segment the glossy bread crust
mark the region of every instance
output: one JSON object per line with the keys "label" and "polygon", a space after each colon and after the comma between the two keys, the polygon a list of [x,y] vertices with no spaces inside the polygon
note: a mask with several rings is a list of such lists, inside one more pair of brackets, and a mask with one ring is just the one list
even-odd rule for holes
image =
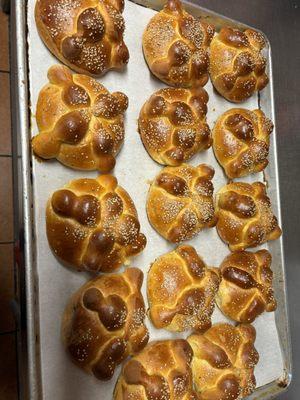
{"label": "glossy bread crust", "polygon": [[240,108],[233,108],[222,114],[218,119],[213,130],[213,145],[214,153],[218,161],[223,168],[227,176],[232,179],[245,176],[262,171],[268,164],[268,158],[270,141],[269,137],[273,129],[273,124],[260,109],[252,111]]}
{"label": "glossy bread crust", "polygon": [[146,102],[141,109],[138,122],[140,135],[144,145],[150,156],[157,162],[164,165],[177,166],[188,160],[194,155],[200,151],[208,149],[211,145],[212,141],[209,127],[206,121],[208,94],[201,86],[190,90],[185,89],[173,88],[162,89],[154,93]]}
{"label": "glossy bread crust", "polygon": [[243,250],[249,247],[255,247],[268,241],[277,239],[282,234],[277,219],[272,212],[270,200],[266,193],[266,186],[260,182],[256,182],[252,184],[241,182],[233,182],[222,187],[217,194],[216,199],[216,204],[217,230],[222,240],[228,244],[231,251]]}
{"label": "glossy bread crust", "polygon": [[166,4],[163,9],[152,18],[145,29],[143,36],[143,50],[146,61],[151,72],[158,78],[169,85],[174,86],[187,87],[204,86],[208,80],[208,69],[209,63],[208,48],[214,34],[214,28],[210,25],[195,18],[184,10],[180,0],[167,0]]}
{"label": "glossy bread crust", "polygon": [[54,55],[63,63],[77,72],[99,76],[111,69],[122,69],[127,64],[129,57],[129,52],[123,40],[123,35],[125,27],[125,23],[122,15],[124,4],[124,0],[37,0],[35,8],[35,19],[38,31],[43,42]]}
{"label": "glossy bread crust", "polygon": [[127,192],[119,186],[116,178],[110,175],[102,175],[95,179],[79,179],[71,181],[63,188],[54,192],[47,204],[46,217],[47,236],[49,244],[53,252],[64,264],[77,270],[95,272],[111,272],[117,269],[132,256],[141,252],[146,244],[146,238],[140,231],[140,226],[135,206]]}
{"label": "glossy bread crust", "polygon": [[210,74],[211,80],[216,90],[226,99],[232,102],[241,102],[251,97],[254,93],[263,89],[268,84],[269,79],[265,71],[266,67],[266,59],[262,54],[262,50],[266,45],[266,41],[262,34],[249,28],[243,32],[239,30],[228,27],[224,27],[220,31],[213,39],[210,46]]}
{"label": "glossy bread crust", "polygon": [[153,324],[157,328],[164,328],[171,331],[200,330],[208,329],[211,325],[211,318],[214,308],[214,300],[219,284],[219,277],[217,269],[209,269],[192,246],[186,245],[180,245],[175,250],[161,256],[152,264],[148,274],[147,287],[149,306],[149,314]]}
{"label": "glossy bread crust", "polygon": [[175,243],[181,242],[190,239],[206,227],[212,227],[215,223],[215,219],[213,197],[213,187],[212,180],[214,173],[213,168],[205,164],[194,167],[187,164],[183,164],[178,167],[165,167],[157,176],[151,185],[148,195],[146,208],[149,221],[155,230],[168,241]]}
{"label": "glossy bread crust", "polygon": [[67,351],[75,364],[100,380],[107,380],[112,378],[115,369],[128,355],[132,355],[142,350],[148,341],[148,331],[144,324],[145,312],[144,300],[140,291],[143,280],[143,272],[136,268],[128,268],[123,274],[117,274],[103,275],[86,283],[72,296],[65,310],[62,321],[62,338]]}
{"label": "glossy bread crust", "polygon": [[240,325],[236,327],[226,323],[220,323],[214,325],[203,334],[193,334],[187,339],[193,350],[194,355],[192,363],[192,368],[194,383],[199,396],[199,400],[238,400],[249,395],[254,391],[256,384],[254,373],[254,368],[258,361],[259,356],[254,346],[256,334],[254,327],[247,324]]}
{"label": "glossy bread crust", "polygon": [[197,400],[198,398],[193,388],[192,376],[190,366],[193,354],[190,346],[186,340],[180,339],[175,340],[170,340],[151,342],[137,355],[125,363],[116,385],[114,393],[114,400],[127,400],[131,399],[138,400],[161,400],[170,399]]}
{"label": "glossy bread crust", "polygon": [[225,315],[238,322],[246,323],[250,323],[254,321],[256,317],[266,311],[270,312],[276,310],[276,302],[272,285],[273,273],[271,269],[271,254],[266,250],[260,250],[254,253],[243,251],[232,253],[226,257],[220,265],[221,281],[216,298],[217,305]]}
{"label": "glossy bread crust", "polygon": [[102,85],[94,79],[86,75],[72,74],[67,67],[59,65],[53,65],[48,72],[49,83],[40,91],[37,104],[36,117],[39,133],[32,139],[32,147],[35,154],[44,159],[51,159],[55,158],[63,164],[74,169],[85,170],[97,170],[106,173],[112,170],[115,165],[115,159],[124,141],[125,132],[124,127],[124,113],[128,106],[128,98],[124,93],[120,92],[111,93]]}

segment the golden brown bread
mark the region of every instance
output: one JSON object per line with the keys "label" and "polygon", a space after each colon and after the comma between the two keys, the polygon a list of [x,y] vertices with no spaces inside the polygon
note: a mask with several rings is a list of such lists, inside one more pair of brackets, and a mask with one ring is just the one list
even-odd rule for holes
{"label": "golden brown bread", "polygon": [[199,85],[204,86],[208,80],[208,73],[209,59],[207,50],[214,34],[214,28],[210,25],[195,18],[184,10],[180,0],[167,0],[163,10],[156,14],[149,22],[143,35],[143,50],[146,61],[151,72],[159,79],[171,86],[194,87]]}
{"label": "golden brown bread", "polygon": [[228,100],[234,102],[241,102],[252,96],[254,92],[262,90],[269,82],[268,76],[265,72],[266,66],[266,59],[262,54],[262,50],[266,45],[266,41],[262,34],[251,29],[247,29],[243,32],[239,30],[228,27],[224,27],[213,39],[210,46],[210,74],[211,80],[216,90],[224,97]]}
{"label": "golden brown bread", "polygon": [[56,191],[48,201],[46,215],[47,236],[51,248],[59,259],[66,265],[78,270],[87,270],[93,272],[110,272],[117,269],[132,256],[137,254],[143,250],[146,244],[146,238],[140,231],[140,226],[135,206],[129,195],[118,183],[116,178],[110,175],[102,175],[95,179],[79,179],[71,181],[61,189]]}
{"label": "golden brown bread", "polygon": [[210,147],[212,141],[209,127],[206,122],[206,118],[208,97],[207,93],[201,86],[190,90],[175,88],[162,89],[154,93],[146,102],[141,109],[138,123],[139,125],[139,132],[144,145],[150,156],[159,163],[165,165],[176,166],[189,159],[195,154]]}
{"label": "golden brown bread", "polygon": [[249,247],[254,247],[267,241],[276,239],[282,234],[277,219],[272,212],[270,200],[266,193],[266,187],[263,183],[257,182],[251,184],[240,182],[234,182],[226,185],[221,188],[217,194],[216,199],[216,204],[217,230],[222,240],[228,244],[231,251],[243,250]]}
{"label": "golden brown bread", "polygon": [[270,141],[269,136],[273,129],[273,124],[260,109],[252,111],[245,109],[237,108],[233,108],[222,114],[218,119],[213,130],[213,144],[214,154],[229,178],[235,178],[262,171],[268,164],[269,145]]}
{"label": "golden brown bread", "polygon": [[222,279],[219,288],[216,299],[217,304],[224,314],[236,321],[246,323],[253,322],[257,316],[266,311],[270,312],[276,310],[276,302],[272,285],[273,274],[271,268],[271,254],[266,250],[261,250],[254,253],[246,251],[232,253],[225,258],[220,267],[220,271]]}
{"label": "golden brown bread", "polygon": [[48,72],[49,83],[40,92],[37,105],[36,118],[39,134],[33,138],[32,143],[33,150],[37,156],[46,159],[56,158],[63,164],[72,168],[83,170],[99,170],[107,173],[115,167],[115,157],[119,151],[124,141],[124,113],[128,106],[128,99],[126,95],[120,92],[110,94],[106,88],[94,79],[85,75],[73,74],[67,67],[56,65],[50,68]]}
{"label": "golden brown bread", "polygon": [[103,275],[86,283],[72,296],[65,310],[62,321],[62,336],[64,344],[73,362],[87,372],[95,375],[98,379],[105,380],[112,378],[116,366],[122,362],[127,356],[138,352],[148,343],[148,331],[144,324],[145,312],[144,300],[140,291],[143,279],[143,272],[136,268],[128,268],[124,273],[120,274]]}
{"label": "golden brown bread", "polygon": [[148,194],[146,207],[149,220],[154,229],[167,240],[175,243],[190,239],[206,227],[212,227],[215,223],[213,197],[213,185],[211,180],[214,174],[213,168],[204,164],[194,167],[187,164],[183,164],[178,167],[164,167],[152,183]]}
{"label": "golden brown bread", "polygon": [[137,355],[128,361],[123,367],[115,388],[114,395],[114,400],[180,400],[197,400],[198,398],[193,388],[192,377],[190,366],[192,358],[192,349],[186,340],[180,339],[175,340],[170,340],[151,342]]}
{"label": "golden brown bread", "polygon": [[175,250],[161,256],[152,264],[148,274],[147,287],[150,317],[153,323],[156,328],[163,328],[173,331],[182,331],[191,329],[196,330],[205,330],[211,326],[211,318],[214,308],[214,300],[219,284],[219,277],[217,269],[209,269],[192,246],[186,245],[180,245]]}
{"label": "golden brown bread", "polygon": [[123,40],[123,34],[125,26],[124,20],[121,14],[124,7],[124,0],[37,0],[35,8],[35,19],[38,31],[43,42],[54,55],[62,62],[76,71],[82,73],[88,73],[94,75],[99,76],[111,69],[121,69],[127,64],[129,57],[129,52]]}
{"label": "golden brown bread", "polygon": [[220,323],[214,325],[203,334],[194,334],[189,337],[188,341],[192,348],[194,355],[192,363],[192,368],[194,383],[199,396],[199,400],[233,400],[240,399],[250,394],[254,391],[256,384],[254,373],[254,368],[258,361],[259,356],[254,346],[256,334],[254,327],[247,324],[240,325],[236,327],[226,323]]}

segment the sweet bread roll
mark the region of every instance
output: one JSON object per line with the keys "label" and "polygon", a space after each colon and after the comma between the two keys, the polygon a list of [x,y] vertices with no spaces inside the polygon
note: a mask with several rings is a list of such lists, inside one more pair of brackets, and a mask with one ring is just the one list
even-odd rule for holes
{"label": "sweet bread roll", "polygon": [[215,223],[213,197],[213,187],[212,180],[214,173],[213,168],[205,164],[194,167],[187,164],[183,164],[178,167],[164,167],[151,185],[148,195],[146,208],[149,221],[155,230],[162,236],[169,241],[175,243],[190,239],[206,227],[212,227]]}
{"label": "sweet bread roll", "polygon": [[217,269],[209,269],[197,253],[194,248],[188,245],[179,245],[177,249],[161,256],[152,264],[148,274],[147,288],[149,305],[150,316],[153,323],[156,328],[164,328],[171,331],[198,330],[208,329],[211,325],[211,318],[214,308],[214,300],[219,284],[219,277]]}
{"label": "sweet bread roll", "polygon": [[102,85],[92,78],[85,75],[73,74],[67,67],[56,65],[50,68],[48,72],[49,83],[40,92],[37,105],[36,118],[39,134],[33,138],[32,143],[33,150],[36,155],[44,159],[50,159],[55,158],[63,164],[69,167],[82,170],[99,170],[107,173],[115,167],[115,157],[119,151],[124,141],[124,113],[128,106],[128,99],[126,95],[120,92],[111,93]]}
{"label": "sweet bread roll", "polygon": [[123,367],[115,388],[114,395],[114,400],[166,400],[168,399],[197,400],[198,398],[193,388],[192,376],[190,366],[193,354],[190,346],[186,340],[179,339],[177,340],[170,340],[151,342],[137,355],[128,361]]}
{"label": "sweet bread roll", "polygon": [[188,160],[195,154],[210,147],[212,141],[209,127],[206,122],[206,118],[208,97],[207,92],[201,87],[189,90],[172,88],[162,89],[153,94],[142,107],[139,118],[139,132],[144,145],[150,156],[159,163],[164,165],[177,166]]}
{"label": "sweet bread roll", "polygon": [[192,348],[194,355],[192,363],[192,370],[195,387],[201,400],[239,400],[249,395],[254,391],[256,384],[254,373],[254,368],[258,361],[259,357],[254,345],[256,334],[254,327],[247,324],[240,325],[236,327],[226,323],[220,323],[214,325],[203,334],[194,334],[189,337],[188,341]]}
{"label": "sweet bread roll", "polygon": [[62,323],[62,336],[64,344],[73,362],[87,372],[95,375],[98,379],[107,380],[112,377],[116,366],[120,364],[127,356],[138,352],[148,343],[148,331],[144,324],[145,312],[144,300],[140,291],[143,279],[143,272],[136,268],[128,268],[123,274],[117,274],[103,275],[85,284],[71,298],[64,312]]}
{"label": "sweet bread roll", "polygon": [[63,63],[80,73],[88,73],[94,75],[99,76],[111,69],[121,69],[128,62],[129,56],[128,50],[123,40],[123,34],[125,26],[124,20],[121,14],[124,7],[124,0],[104,0],[100,1],[90,0],[37,0],[35,8],[35,19],[38,31],[43,42],[54,55]]}
{"label": "sweet bread roll", "polygon": [[269,145],[270,141],[269,136],[273,129],[273,125],[270,119],[268,119],[262,111],[258,110],[251,111],[239,108],[234,108],[227,111],[219,117],[213,130],[213,147],[215,156],[223,168],[227,176],[232,179],[244,176],[262,171],[268,164]]}
{"label": "sweet bread roll", "polygon": [[248,28],[243,32],[239,30],[228,27],[224,27],[211,41],[210,50],[210,74],[211,80],[216,90],[226,99],[233,102],[241,102],[252,96],[254,92],[262,90],[269,82],[268,76],[265,72],[266,66],[266,59],[262,54],[262,50],[266,45],[265,39],[261,33]]}
{"label": "sweet bread roll", "polygon": [[208,80],[208,73],[209,59],[207,51],[214,34],[214,28],[210,25],[195,18],[186,12],[179,0],[167,0],[163,10],[156,14],[149,22],[143,35],[143,50],[146,61],[151,72],[159,79],[171,86],[194,87],[199,85],[204,86]]}
{"label": "sweet bread roll", "polygon": [[129,257],[140,253],[146,245],[146,238],[140,231],[140,226],[136,209],[132,200],[129,195],[118,183],[116,178],[110,175],[102,175],[95,179],[79,179],[71,181],[61,189],[54,192],[47,204],[46,217],[47,234],[50,247],[58,258],[66,265],[78,270],[85,270],[93,272],[110,272],[119,268],[122,264],[127,262]]}
{"label": "sweet bread roll", "polygon": [[270,312],[276,310],[276,303],[272,286],[272,282],[273,274],[271,268],[271,254],[266,250],[260,250],[255,253],[243,251],[232,253],[225,258],[220,267],[220,271],[222,278],[216,300],[219,307],[223,313],[232,319],[239,322],[247,323],[253,322],[257,316],[266,311]]}
{"label": "sweet bread roll", "polygon": [[254,247],[271,240],[275,240],[282,234],[277,219],[272,212],[270,200],[266,193],[266,188],[263,183],[257,182],[251,184],[240,182],[234,182],[226,185],[219,190],[216,197],[216,204],[217,230],[222,240],[228,244],[231,251],[243,250],[249,247]]}

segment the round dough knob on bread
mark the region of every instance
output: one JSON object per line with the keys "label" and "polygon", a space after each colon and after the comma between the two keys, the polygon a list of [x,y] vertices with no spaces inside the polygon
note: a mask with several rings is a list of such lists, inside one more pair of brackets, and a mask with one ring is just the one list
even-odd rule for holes
{"label": "round dough knob on bread", "polygon": [[216,90],[227,100],[238,103],[244,101],[253,95],[255,92],[260,91],[268,84],[269,80],[265,71],[266,67],[266,59],[262,54],[262,49],[267,45],[264,37],[261,33],[248,28],[243,32],[239,30],[228,27],[224,27],[220,31],[211,41],[210,50],[210,78]]}
{"label": "round dough knob on bread", "polygon": [[117,269],[132,256],[141,252],[146,244],[146,238],[140,231],[140,225],[136,209],[132,200],[129,195],[118,183],[116,178],[110,175],[102,175],[95,179],[79,179],[71,181],[61,189],[54,192],[47,204],[46,217],[47,236],[49,244],[54,253],[64,264],[77,270],[85,270],[93,272],[111,272]]}
{"label": "round dough knob on bread", "polygon": [[185,11],[180,0],[167,0],[166,4],[163,9],[152,18],[145,29],[143,36],[143,50],[146,61],[151,72],[158,78],[169,85],[174,86],[188,87],[203,86],[208,82],[208,74],[209,58],[207,50],[214,34],[214,28],[210,25],[195,18]]}
{"label": "round dough knob on bread", "polygon": [[208,149],[211,145],[212,141],[209,127],[206,121],[208,94],[201,86],[191,90],[179,88],[170,88],[162,89],[154,93],[146,102],[141,109],[138,123],[140,136],[147,151],[152,158],[157,162],[164,165],[177,166],[188,160],[199,151]]}
{"label": "round dough knob on bread", "polygon": [[194,390],[190,365],[192,360],[193,353],[191,348],[187,341],[183,339],[167,340],[151,342],[138,354],[125,363],[116,385],[114,392],[114,400],[165,400],[174,399],[197,400],[198,398]]}
{"label": "round dough knob on bread", "polygon": [[99,76],[111,69],[122,69],[127,64],[129,57],[129,52],[123,40],[123,36],[125,24],[122,14],[124,7],[124,0],[104,0],[100,1],[90,0],[37,0],[35,8],[35,19],[38,31],[43,42],[54,55],[63,63],[79,73],[87,73],[92,75]]}
{"label": "round dough knob on bread", "polygon": [[234,182],[226,185],[219,190],[216,197],[216,204],[217,230],[222,240],[228,244],[231,251],[243,250],[249,247],[254,247],[271,240],[275,240],[282,234],[277,219],[272,212],[270,200],[266,193],[266,186],[260,182],[256,182],[252,184],[241,182]]}
{"label": "round dough knob on bread", "polygon": [[254,390],[256,386],[256,382],[254,374],[254,368],[258,361],[259,356],[254,346],[256,335],[255,328],[249,324],[243,324],[236,327],[227,323],[219,323],[214,325],[203,334],[193,334],[187,339],[193,350],[194,356],[192,362],[192,366],[193,378],[196,390],[199,395],[199,399],[212,400],[239,400],[251,394]]}
{"label": "round dough knob on bread", "polygon": [[74,169],[85,170],[97,170],[106,173],[113,169],[115,165],[115,159],[124,141],[124,113],[128,106],[128,99],[126,95],[120,92],[111,93],[101,84],[94,79],[86,75],[74,74],[66,67],[59,65],[55,65],[50,68],[48,72],[49,83],[40,91],[37,104],[36,119],[39,132],[32,140],[32,147],[35,154],[44,159],[51,159],[55,158],[63,164]]}
{"label": "round dough knob on bread", "polygon": [[156,231],[167,240],[174,243],[185,241],[190,239],[205,228],[214,226],[215,222],[212,179],[214,175],[213,168],[205,164],[194,167],[187,164],[183,164],[178,167],[166,167],[162,169],[153,182],[150,187],[147,199],[147,206],[146,206],[148,218],[151,224]]}
{"label": "round dough knob on bread", "polygon": [[250,323],[254,321],[256,317],[266,311],[270,312],[276,310],[276,302],[272,285],[273,274],[271,268],[271,254],[266,250],[260,250],[254,253],[246,251],[242,251],[229,254],[222,262],[219,270],[222,278],[216,298],[217,305],[225,315],[237,322]]}
{"label": "round dough knob on bread", "polygon": [[268,164],[268,158],[270,141],[269,137],[273,129],[273,124],[260,109],[252,111],[239,108],[233,108],[222,114],[218,119],[213,130],[213,145],[214,153],[218,161],[223,168],[227,176],[232,179],[245,176],[252,173],[256,173],[262,171]]}
{"label": "round dough knob on bread", "polygon": [[156,328],[164,328],[171,331],[200,330],[207,330],[211,325],[211,318],[214,308],[214,300],[219,284],[219,276],[218,269],[209,269],[192,246],[186,245],[180,245],[174,250],[161,256],[152,264],[148,274],[147,287],[149,306],[149,312],[152,322]]}
{"label": "round dough knob on bread", "polygon": [[145,314],[145,307],[143,298],[140,290],[143,282],[143,272],[136,268],[128,268],[123,274],[117,274],[103,275],[86,283],[70,299],[64,313],[62,323],[62,336],[65,347],[73,362],[81,368],[101,380],[107,380],[112,378],[115,369],[128,355],[132,355],[140,351],[147,344],[149,336],[147,328],[144,324]]}

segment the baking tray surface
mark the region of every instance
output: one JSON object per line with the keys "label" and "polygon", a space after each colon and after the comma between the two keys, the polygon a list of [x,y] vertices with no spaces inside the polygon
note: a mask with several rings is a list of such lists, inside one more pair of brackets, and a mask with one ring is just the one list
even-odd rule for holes
{"label": "baking tray surface", "polygon": [[[88,274],[75,272],[61,266],[51,252],[47,242],[45,224],[45,205],[51,193],[72,179],[97,176],[96,172],[75,171],[63,166],[58,161],[38,162],[33,156],[32,161],[33,193],[33,218],[35,266],[37,274],[37,292],[31,294],[37,297],[38,324],[41,378],[41,384],[44,399],[111,399],[115,382],[119,374],[120,366],[116,371],[112,380],[108,382],[101,382],[86,374],[70,362],[60,340],[60,321],[66,303],[70,296],[89,278]],[[176,247],[160,237],[149,224],[145,210],[146,198],[150,182],[160,170],[161,166],[155,163],[146,152],[137,132],[137,120],[141,106],[153,92],[166,86],[151,75],[143,57],[141,45],[143,32],[149,20],[162,5],[157,2],[147,2],[148,8],[127,0],[124,13],[126,23],[125,40],[130,52],[130,60],[127,68],[123,73],[111,71],[98,80],[111,91],[123,91],[129,98],[129,106],[126,113],[125,132],[125,143],[118,157],[114,174],[133,199],[137,208],[141,225],[141,231],[147,236],[148,242],[144,252],[131,260],[131,265],[141,268],[144,273],[143,293],[146,301],[146,277],[151,262],[160,255]],[[285,382],[290,371],[289,348],[286,313],[282,243],[281,239],[275,242],[258,247],[270,249],[273,259],[275,292],[279,305],[276,313],[265,313],[254,322],[257,333],[256,347],[260,354],[260,360],[255,370],[258,387],[263,388],[254,393],[251,397],[268,398],[278,391],[278,382]],[[27,18],[28,30],[28,55],[30,99],[32,116],[31,121],[31,136],[38,134],[34,114],[39,91],[47,82],[47,69],[58,62],[45,47],[38,35],[34,20],[34,0],[28,0]],[[228,247],[220,239],[215,228],[203,231],[188,243],[194,246],[209,266],[217,266],[229,252]],[[270,162],[265,174],[261,173],[242,179],[249,182],[266,180],[274,211],[280,220],[280,210],[275,137],[275,128],[271,138]],[[211,128],[219,115],[225,111],[236,106],[217,95],[210,82],[205,86],[210,98],[208,105],[208,122]],[[261,108],[274,121],[272,83],[260,94],[237,106],[252,109]],[[227,181],[214,156],[212,149],[197,155],[189,162],[194,166],[205,162],[215,168],[214,185],[216,193]],[[243,27],[243,25],[216,15],[190,3],[187,8],[195,15],[201,15],[221,27],[223,23]],[[147,320],[151,340],[187,336],[153,328],[149,320]],[[213,316],[213,322],[223,321],[227,320],[216,307]],[[266,53],[271,76],[270,57],[270,47]],[[32,347],[36,343],[29,343]]]}

